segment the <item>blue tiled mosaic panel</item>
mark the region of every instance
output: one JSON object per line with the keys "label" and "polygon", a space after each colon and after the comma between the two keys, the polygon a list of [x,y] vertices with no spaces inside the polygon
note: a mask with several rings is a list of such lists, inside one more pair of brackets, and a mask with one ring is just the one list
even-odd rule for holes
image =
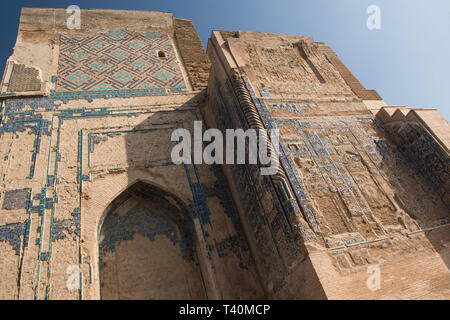
{"label": "blue tiled mosaic panel", "polygon": [[2,209],[3,208],[4,209],[11,210],[29,208],[30,201],[31,189],[27,188],[24,189],[10,190],[9,190],[5,192]]}
{"label": "blue tiled mosaic panel", "polygon": [[22,240],[21,239],[23,235],[23,245],[26,246],[28,245],[28,238],[29,234],[30,220],[26,220],[25,222],[21,223],[17,223],[6,225],[0,226],[0,242],[9,242],[16,254],[17,255],[21,254],[20,253],[21,244]]}
{"label": "blue tiled mosaic panel", "polygon": [[[152,89],[161,89],[186,88],[171,42],[167,34],[159,32],[112,31],[105,34],[90,36],[77,36],[73,37],[61,36],[60,41],[60,51],[58,69],[58,75],[56,79],[56,92],[91,91],[101,91],[131,89],[139,90]],[[158,57],[159,52],[163,52],[165,57]]]}

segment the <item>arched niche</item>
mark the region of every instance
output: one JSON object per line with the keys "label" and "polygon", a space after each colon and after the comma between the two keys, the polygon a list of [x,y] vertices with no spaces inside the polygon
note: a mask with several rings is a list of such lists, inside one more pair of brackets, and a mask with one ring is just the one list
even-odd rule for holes
{"label": "arched niche", "polygon": [[197,240],[195,235],[192,217],[189,211],[177,197],[146,182],[139,181],[130,186],[112,201],[105,211],[100,222],[98,231],[100,288],[102,299],[207,299],[205,287],[196,249]]}

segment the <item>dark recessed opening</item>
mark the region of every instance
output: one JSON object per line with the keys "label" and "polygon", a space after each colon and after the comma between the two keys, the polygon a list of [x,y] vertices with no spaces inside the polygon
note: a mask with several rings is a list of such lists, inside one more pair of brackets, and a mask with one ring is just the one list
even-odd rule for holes
{"label": "dark recessed opening", "polygon": [[158,57],[161,58],[165,58],[166,56],[164,52],[163,51],[159,51],[158,53]]}

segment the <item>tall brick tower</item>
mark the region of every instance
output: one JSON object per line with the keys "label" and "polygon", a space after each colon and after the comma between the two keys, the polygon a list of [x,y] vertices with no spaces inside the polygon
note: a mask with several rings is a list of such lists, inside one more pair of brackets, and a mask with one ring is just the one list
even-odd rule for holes
{"label": "tall brick tower", "polygon": [[449,167],[450,125],[436,110],[388,107],[375,91],[365,89],[327,45],[313,41],[312,37],[247,32],[213,31],[207,49],[212,65],[208,90],[209,102],[206,114],[209,126],[224,128],[278,128],[281,133],[280,167],[277,175],[269,177],[258,176],[251,166],[223,166],[242,217],[241,219],[264,288],[278,298],[407,299],[418,298],[450,298],[449,248],[450,188]]}
{"label": "tall brick tower", "polygon": [[[70,14],[64,9],[27,9],[22,9],[18,35],[13,55],[8,59],[1,84],[0,165],[0,299],[230,299],[437,298],[450,298],[449,162],[450,131],[448,123],[436,110],[387,106],[375,91],[365,89],[329,47],[308,37],[250,32],[212,31],[206,54],[191,21],[175,18],[170,13],[108,10],[81,10],[81,28],[69,29],[67,23]],[[204,128],[233,129],[280,129],[280,161],[275,175],[261,176],[259,164],[174,164],[171,159],[173,130],[182,128],[194,131],[194,121],[204,121]]]}

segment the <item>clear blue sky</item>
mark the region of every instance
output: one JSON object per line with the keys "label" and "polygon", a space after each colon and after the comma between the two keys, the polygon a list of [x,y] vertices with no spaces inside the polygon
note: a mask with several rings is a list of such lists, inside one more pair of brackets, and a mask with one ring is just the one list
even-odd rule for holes
{"label": "clear blue sky", "polygon": [[[1,4],[0,21],[2,36],[2,44],[0,48],[0,57],[2,69],[13,48],[16,37],[21,7],[42,7],[65,8],[73,3],[84,9],[94,8],[111,9],[150,10],[172,12],[175,17],[192,19],[205,47],[211,30],[244,30],[307,35],[313,36],[315,40],[325,42],[335,50],[342,60],[367,88],[377,90],[388,104],[436,108],[449,120],[450,116],[450,0],[280,0],[276,1],[254,0],[125,0],[52,0],[3,0]],[[367,17],[366,8],[373,3],[381,8],[381,30],[369,30],[366,26]]]}

